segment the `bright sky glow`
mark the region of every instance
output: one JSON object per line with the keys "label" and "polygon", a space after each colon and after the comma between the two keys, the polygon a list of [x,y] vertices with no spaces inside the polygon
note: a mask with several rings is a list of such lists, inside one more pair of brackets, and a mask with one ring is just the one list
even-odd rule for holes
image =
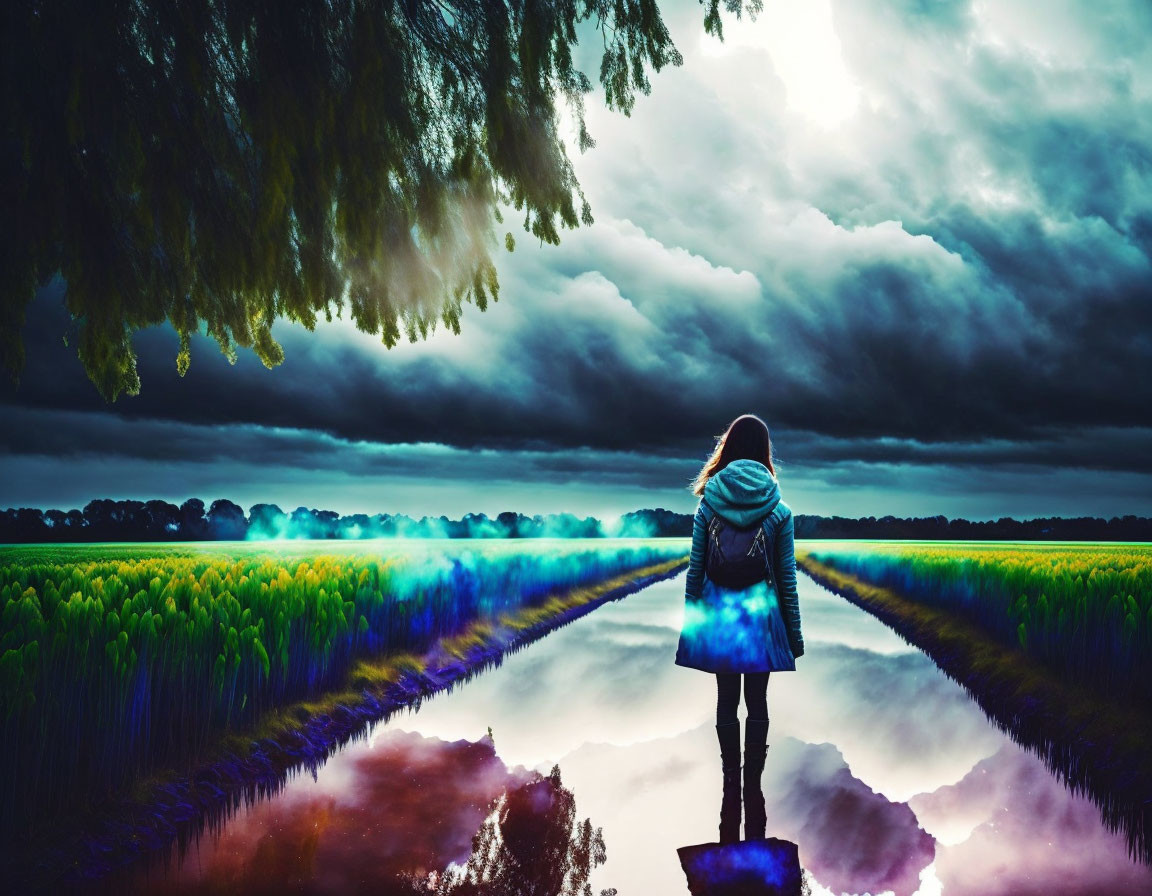
{"label": "bright sky glow", "polygon": [[860,90],[845,63],[829,0],[772,0],[754,22],[746,18],[738,22],[730,18],[725,21],[723,43],[707,35],[702,36],[702,50],[707,55],[720,55],[750,49],[766,53],[773,69],[784,85],[789,110],[822,127],[833,128],[843,123],[856,112],[860,99]]}

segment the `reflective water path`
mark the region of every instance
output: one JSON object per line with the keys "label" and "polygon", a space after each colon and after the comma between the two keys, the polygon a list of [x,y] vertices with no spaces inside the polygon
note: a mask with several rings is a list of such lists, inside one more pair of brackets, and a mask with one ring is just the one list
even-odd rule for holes
{"label": "reflective water path", "polygon": [[[683,574],[600,609],[504,660],[503,665],[386,722],[337,754],[317,774],[296,776],[279,795],[242,810],[163,869],[152,867],[116,884],[144,892],[435,892],[451,862],[496,885],[511,866],[537,882],[528,892],[545,894],[579,886],[586,876],[595,894],[614,887],[619,896],[688,893],[677,848],[717,841],[722,780],[714,724],[715,678],[672,664],[682,615]],[[1122,835],[1107,832],[1094,805],[1067,792],[1041,762],[988,722],[978,707],[926,657],[871,617],[801,576],[800,595],[807,651],[795,673],[776,673],[769,684],[770,745],[763,780],[768,836],[795,843],[812,893],[979,894],[1152,893],[1152,869],[1129,859]]]}

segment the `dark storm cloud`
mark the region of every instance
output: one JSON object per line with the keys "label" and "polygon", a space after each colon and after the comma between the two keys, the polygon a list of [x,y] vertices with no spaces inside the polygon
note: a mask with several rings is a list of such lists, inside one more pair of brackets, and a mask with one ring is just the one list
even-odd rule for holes
{"label": "dark storm cloud", "polygon": [[[534,474],[559,479],[597,478],[604,483],[619,478],[642,487],[664,488],[677,477],[687,480],[700,462],[698,457],[579,448],[538,450],[510,449],[473,451],[450,446],[429,450],[429,445],[348,440],[312,430],[276,428],[247,424],[221,424],[211,427],[171,420],[125,419],[96,411],[59,411],[16,407],[5,409],[5,427],[0,433],[0,449],[3,453],[80,459],[109,455],[156,461],[250,461],[305,470],[334,465],[350,474],[427,475],[442,478],[458,473],[465,458],[468,477],[501,478]],[[940,464],[1005,470],[1042,467],[1061,457],[1063,465],[1095,470],[1140,472],[1152,435],[1152,429],[1105,429],[1089,440],[1081,432],[1055,431],[1026,444],[1002,439],[976,443],[929,443],[892,439],[835,439],[816,432],[776,430],[776,454],[785,468],[799,457],[807,470],[818,471],[843,465],[847,454],[855,464]]]}
{"label": "dark storm cloud", "polygon": [[554,482],[594,480],[603,485],[622,480],[639,487],[666,487],[679,477],[687,481],[695,460],[585,449],[568,451],[490,450],[476,451],[440,445],[355,442],[308,430],[275,429],[243,424],[228,424],[211,427],[156,419],[124,420],[96,412],[48,411],[12,408],[5,411],[6,428],[0,432],[0,452],[17,455],[69,458],[78,461],[109,456],[155,462],[248,463],[306,471],[335,469],[348,476],[421,476],[437,479],[514,479],[539,477]]}
{"label": "dark storm cloud", "polygon": [[[727,420],[748,410],[766,417],[785,461],[817,471],[844,462],[1014,468],[1079,467],[1101,471],[1152,472],[1152,205],[1152,136],[1148,44],[1152,24],[1146,4],[1119,4],[1105,17],[1090,5],[1068,5],[1039,22],[1026,4],[971,5],[844,1],[831,8],[845,65],[862,96],[856,114],[833,136],[796,126],[785,106],[788,90],[750,30],[727,29],[733,55],[711,62],[697,48],[699,5],[671,6],[668,19],[688,61],[683,69],[663,73],[629,121],[590,111],[602,147],[577,164],[599,219],[595,227],[568,234],[559,249],[524,246],[500,260],[503,299],[484,314],[466,309],[463,335],[388,351],[344,326],[276,327],[288,360],[268,372],[247,351],[230,367],[208,339],[196,339],[189,375],[175,376],[176,338],[169,330],[138,335],[143,394],[105,407],[62,342],[60,297],[47,292],[32,309],[26,335],[29,360],[20,389],[4,386],[5,451],[21,455],[101,454],[162,460],[223,458],[307,468],[336,452],[355,470],[401,470],[431,476],[437,462],[378,452],[370,443],[437,443],[464,450],[484,476],[483,448],[534,453],[528,472],[612,477],[618,465],[632,483],[689,476]],[[666,461],[643,468],[628,451]]]}
{"label": "dark storm cloud", "polygon": [[[551,448],[585,445],[612,449],[633,447],[640,432],[644,449],[661,453],[660,439],[673,433],[667,422],[671,397],[658,376],[647,382],[626,369],[625,344],[607,344],[595,321],[554,321],[546,313],[518,327],[514,338],[499,344],[497,353],[470,363],[448,354],[441,357],[399,357],[373,345],[321,340],[296,328],[280,328],[289,360],[274,371],[265,370],[255,358],[242,350],[237,365],[230,365],[207,337],[194,338],[192,368],[183,380],[175,372],[176,337],[172,332],[148,331],[135,340],[144,387],[139,397],[123,397],[112,406],[105,405],[57,335],[65,321],[48,295],[32,309],[27,335],[30,356],[19,388],[4,387],[10,406],[109,413],[120,419],[157,419],[202,424],[247,424],[315,430],[343,438],[389,442],[434,441],[458,447]],[[482,317],[473,313],[471,323],[483,325]],[[533,308],[506,309],[530,314]],[[72,433],[78,445],[88,440]]]}

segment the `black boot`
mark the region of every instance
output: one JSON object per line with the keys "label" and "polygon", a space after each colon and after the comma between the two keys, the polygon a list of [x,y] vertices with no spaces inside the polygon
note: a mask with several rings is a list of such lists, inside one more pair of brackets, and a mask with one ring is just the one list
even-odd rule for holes
{"label": "black boot", "polygon": [[739,841],[741,814],[740,761],[740,720],[726,723],[717,723],[716,728],[721,754],[723,777],[723,788],[719,839],[719,843],[731,843]]}
{"label": "black boot", "polygon": [[761,782],[761,778],[766,758],[769,721],[765,719],[748,719],[745,733],[744,752],[743,798],[745,817],[745,840],[761,839],[765,838],[766,822],[766,809]]}

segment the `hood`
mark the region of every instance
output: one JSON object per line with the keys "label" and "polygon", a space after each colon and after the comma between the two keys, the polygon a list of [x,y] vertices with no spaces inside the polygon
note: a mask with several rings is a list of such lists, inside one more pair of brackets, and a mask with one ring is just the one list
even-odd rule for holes
{"label": "hood", "polygon": [[705,488],[703,498],[715,512],[737,527],[747,528],[771,513],[780,500],[779,488],[776,480],[764,464],[753,460],[739,459],[730,462],[727,466],[710,478]]}

